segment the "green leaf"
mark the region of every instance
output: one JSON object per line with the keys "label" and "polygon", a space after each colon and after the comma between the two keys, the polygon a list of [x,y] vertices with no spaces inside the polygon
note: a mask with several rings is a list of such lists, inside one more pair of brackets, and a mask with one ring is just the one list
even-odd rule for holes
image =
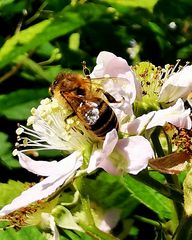
{"label": "green leaf", "polygon": [[24,55],[27,52],[49,41],[61,36],[69,33],[81,27],[89,22],[99,18],[105,8],[97,6],[93,15],[91,10],[97,5],[91,4],[84,4],[77,7],[79,8],[68,7],[63,10],[59,13],[58,13],[57,17],[48,19],[34,25],[28,28],[17,33],[12,37],[7,40],[0,50],[0,68],[4,67],[11,62],[16,61],[18,56]]}
{"label": "green leaf", "polygon": [[17,2],[13,0],[0,0],[0,15],[1,15],[6,18],[11,18],[9,17],[15,14],[20,13],[21,13],[23,9],[25,9],[27,4],[26,3],[24,0],[22,1]]}
{"label": "green leaf", "polygon": [[151,11],[152,11],[155,4],[156,4],[157,0],[141,0],[137,1],[133,0],[104,0],[104,2],[106,2],[110,4],[115,8],[121,11],[126,12],[127,12],[129,6],[130,7],[140,7],[145,8]]}
{"label": "green leaf", "polygon": [[186,176],[186,177],[183,183],[184,197],[184,208],[187,216],[192,216],[192,207],[191,203],[192,199],[192,169],[190,169]]}
{"label": "green leaf", "polygon": [[1,195],[0,202],[0,208],[1,208],[12,201],[14,198],[21,194],[22,191],[26,190],[27,184],[17,181],[9,180],[8,183],[0,183],[0,197]]}
{"label": "green leaf", "polygon": [[125,185],[127,189],[131,192],[135,199],[139,200],[140,202],[158,214],[158,216],[162,219],[166,218],[171,219],[173,210],[173,206],[172,201],[153,189],[142,183],[132,178],[132,177],[128,175],[123,178],[123,180]]}
{"label": "green leaf", "polygon": [[0,239],[5,240],[46,240],[46,239],[39,230],[35,227],[25,227],[18,231],[17,231],[12,228],[8,229],[4,231],[0,231]]}
{"label": "green leaf", "polygon": [[0,153],[0,162],[4,165],[5,165],[9,168],[13,168],[18,167],[20,166],[18,161],[17,160],[13,158],[12,154],[12,150],[13,146],[12,145],[8,140],[8,135],[2,132],[0,132],[0,140],[1,144]]}
{"label": "green leaf", "polygon": [[21,89],[14,92],[4,95],[0,95],[0,115],[3,115],[10,119],[19,120],[25,120],[28,116],[29,118],[31,108],[37,106],[40,100],[47,96],[48,96],[48,89],[44,88],[42,89]]}
{"label": "green leaf", "polygon": [[14,2],[14,0],[0,0],[0,9],[7,5],[8,5]]}
{"label": "green leaf", "polygon": [[58,19],[48,19],[36,24],[32,26],[27,29],[21,31],[16,34],[11,38],[5,42],[0,51],[0,68],[4,67],[5,66],[14,60],[19,56],[22,55],[31,49],[33,49],[45,42],[49,41],[53,39],[62,35],[64,35],[81,26],[85,23],[84,22],[77,13],[72,13],[68,14],[66,13],[65,19],[60,20]]}
{"label": "green leaf", "polygon": [[83,179],[84,182],[82,192],[83,190],[83,193],[88,195],[90,200],[95,202],[100,206],[105,209],[113,208],[114,206],[117,208],[122,209],[122,215],[125,216],[129,215],[138,205],[139,203],[132,197],[127,189],[124,185],[121,180],[121,177],[116,176],[112,176],[104,172],[101,172],[97,178],[93,180],[94,179]]}
{"label": "green leaf", "polygon": [[50,79],[50,77],[43,69],[40,65],[31,59],[24,56],[24,58],[22,55],[21,59],[23,60],[21,60],[23,63],[23,65],[31,70],[38,76],[42,79],[44,79],[48,81],[50,81],[53,79]]}
{"label": "green leaf", "polygon": [[78,231],[73,232],[69,230],[64,230],[64,236],[61,236],[61,240],[92,240],[96,238],[93,238],[86,234],[82,232]]}

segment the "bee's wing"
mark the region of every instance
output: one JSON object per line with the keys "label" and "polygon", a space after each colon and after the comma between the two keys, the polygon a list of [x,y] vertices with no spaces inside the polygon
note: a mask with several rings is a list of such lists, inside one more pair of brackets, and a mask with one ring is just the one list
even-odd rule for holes
{"label": "bee's wing", "polygon": [[114,84],[115,87],[115,85],[120,87],[127,86],[128,82],[128,79],[119,77],[104,77],[102,78],[91,78],[91,84],[93,84],[95,86],[102,87],[109,83],[110,82]]}
{"label": "bee's wing", "polygon": [[115,77],[104,77],[102,78],[91,78],[91,90],[97,92],[98,90],[102,90],[103,92],[107,92],[113,96],[116,100],[121,100],[123,96],[123,98],[125,98],[129,95],[130,89],[130,82],[127,78]]}

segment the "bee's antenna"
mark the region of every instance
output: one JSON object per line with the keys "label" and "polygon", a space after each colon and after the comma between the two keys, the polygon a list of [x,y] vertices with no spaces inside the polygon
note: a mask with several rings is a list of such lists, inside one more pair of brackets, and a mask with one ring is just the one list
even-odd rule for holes
{"label": "bee's antenna", "polygon": [[90,71],[87,67],[86,65],[86,61],[83,61],[82,63],[83,71],[84,75],[88,78],[90,78]]}

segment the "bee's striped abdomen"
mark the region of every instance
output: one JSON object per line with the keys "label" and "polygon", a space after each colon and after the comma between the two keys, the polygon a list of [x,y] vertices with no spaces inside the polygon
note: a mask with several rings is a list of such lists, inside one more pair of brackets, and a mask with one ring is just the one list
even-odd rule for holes
{"label": "bee's striped abdomen", "polygon": [[92,125],[91,124],[89,129],[90,129],[96,136],[100,138],[104,138],[107,133],[111,131],[111,130],[115,128],[117,131],[119,126],[117,118],[113,110],[112,109],[104,100],[100,99],[100,103],[98,106],[99,114],[100,112],[99,117],[96,122]]}

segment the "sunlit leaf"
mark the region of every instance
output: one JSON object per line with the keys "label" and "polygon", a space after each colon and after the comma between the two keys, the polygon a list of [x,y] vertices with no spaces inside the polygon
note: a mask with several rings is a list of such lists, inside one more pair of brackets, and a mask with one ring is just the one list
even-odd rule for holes
{"label": "sunlit leaf", "polygon": [[8,229],[4,231],[0,231],[0,239],[5,240],[37,240],[46,240],[46,239],[38,229],[34,227],[25,227],[18,231],[17,231],[12,228]]}
{"label": "sunlit leaf", "polygon": [[0,183],[0,197],[1,195],[0,202],[0,208],[1,208],[7,204],[9,203],[23,191],[26,189],[27,185],[21,182],[17,181],[9,180],[8,183]]}
{"label": "sunlit leaf", "polygon": [[171,219],[173,207],[172,205],[172,201],[153,189],[149,187],[143,183],[139,182],[128,175],[127,174],[124,178],[124,181],[125,185],[129,191],[133,194],[134,197],[146,206],[158,214],[160,218],[164,219],[165,218]]}
{"label": "sunlit leaf", "polygon": [[151,11],[156,3],[158,1],[156,0],[137,0],[139,1],[131,0],[103,0],[103,2],[106,2],[110,4],[114,7],[118,9],[118,10],[125,11],[123,12],[127,11],[128,7],[142,7],[147,9]]}
{"label": "sunlit leaf", "polygon": [[45,97],[48,97],[48,89],[44,88],[46,89],[21,89],[11,93],[4,95],[0,95],[0,115],[3,115],[7,117],[7,118],[19,120],[25,120],[28,116],[29,118],[31,108],[36,106],[40,103],[38,102]]}
{"label": "sunlit leaf", "polygon": [[18,56],[22,55],[28,51],[33,49],[37,47],[46,42],[68,33],[75,30],[84,25],[89,21],[93,21],[96,17],[96,20],[101,14],[104,8],[97,8],[94,14],[95,15],[91,14],[91,9],[95,6],[93,5],[86,4],[79,7],[77,13],[74,8],[65,9],[57,16],[59,17],[47,19],[36,24],[30,27],[15,34],[14,36],[7,40],[0,50],[0,66],[1,68],[5,66],[11,62],[17,59]]}
{"label": "sunlit leaf", "polygon": [[83,189],[82,190],[84,193],[89,195],[90,200],[95,202],[100,206],[101,206],[105,209],[114,207],[115,206],[117,208],[122,209],[122,214],[126,216],[130,214],[138,205],[138,201],[134,199],[121,181],[121,177],[117,177],[109,175],[104,172],[102,172],[97,178],[93,180],[89,179],[85,179],[85,184]]}
{"label": "sunlit leaf", "polygon": [[13,148],[12,144],[8,141],[8,135],[4,134],[6,133],[0,132],[0,141],[1,145],[0,150],[0,161],[1,163],[9,168],[13,168],[18,167],[20,166],[18,161],[17,160],[13,158],[12,153]]}
{"label": "sunlit leaf", "polygon": [[14,0],[0,0],[0,8],[5,7],[3,6],[9,5],[9,4],[14,2]]}
{"label": "sunlit leaf", "polygon": [[184,205],[185,211],[187,215],[188,216],[192,216],[192,207],[191,203],[192,199],[192,169],[190,169],[186,176],[186,177],[183,184],[184,194]]}
{"label": "sunlit leaf", "polygon": [[72,13],[70,14],[66,15],[66,19],[61,20],[49,19],[43,21],[32,26],[27,29],[21,31],[8,40],[7,40],[3,46],[0,51],[0,66],[1,68],[10,63],[11,61],[16,60],[17,57],[23,54],[31,49],[33,49],[38,46],[47,41],[49,41],[55,38],[65,34],[83,25],[84,23],[82,19],[77,15],[79,14]]}
{"label": "sunlit leaf", "polygon": [[[64,231],[65,234],[62,238],[61,236],[61,240],[67,239],[68,240],[82,240],[80,239],[87,240],[92,240],[93,238],[89,236],[82,232],[74,232],[67,230]],[[66,238],[63,237],[65,236]]]}

